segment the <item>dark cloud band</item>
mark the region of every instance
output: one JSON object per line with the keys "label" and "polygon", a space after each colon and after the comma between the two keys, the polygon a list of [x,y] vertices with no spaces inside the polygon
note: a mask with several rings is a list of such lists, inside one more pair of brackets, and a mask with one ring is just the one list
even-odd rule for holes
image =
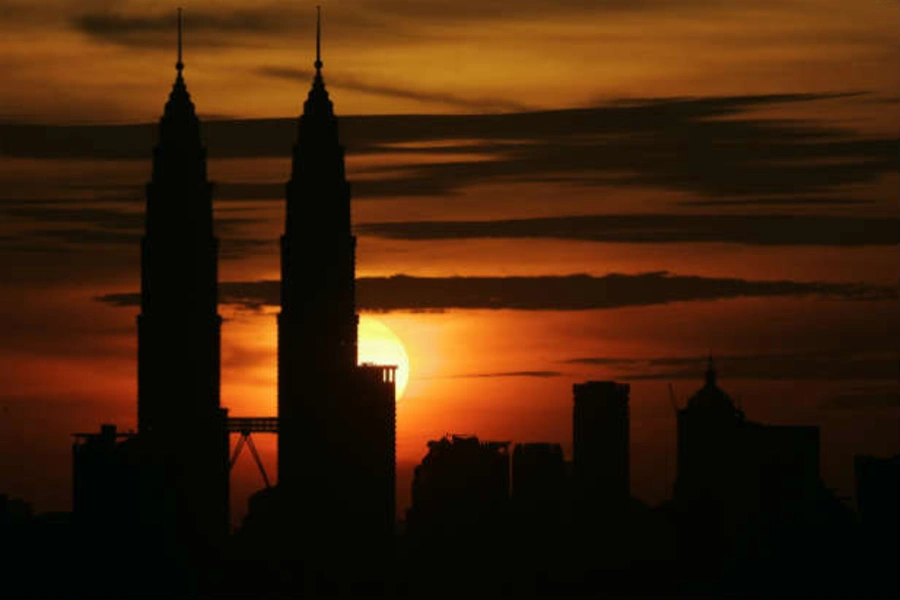
{"label": "dark cloud band", "polygon": [[400,240],[437,240],[491,238],[515,239],[536,238],[618,243],[658,243],[711,242],[765,245],[883,246],[900,244],[900,229],[895,218],[840,217],[807,215],[682,215],[636,214],[632,215],[598,215],[486,221],[430,221],[359,224],[356,229],[360,234]]}
{"label": "dark cloud band", "polygon": [[465,379],[520,378],[543,379],[550,379],[563,376],[563,373],[559,371],[543,370],[529,370],[525,371],[488,372],[480,373],[470,373],[449,375],[445,376],[425,377],[421,379]]}
{"label": "dark cloud band", "polygon": [[[896,350],[856,350],[837,349],[806,352],[729,355],[718,355],[714,357],[715,365],[720,374],[729,379],[842,381],[847,380],[892,380],[896,382],[900,357]],[[602,368],[625,380],[695,380],[701,377],[706,367],[707,356],[634,358],[626,357],[591,356],[568,359],[564,363]]]}
{"label": "dark cloud band", "polygon": [[[867,137],[832,125],[794,120],[769,120],[750,114],[753,109],[770,104],[811,102],[840,96],[833,94],[787,94],[778,95],[632,100],[592,108],[498,114],[349,116],[341,118],[342,138],[350,154],[394,153],[397,162],[376,178],[358,177],[352,182],[354,197],[442,196],[476,184],[505,182],[562,181],[585,185],[639,186],[678,190],[695,195],[698,201],[722,199],[809,197],[843,186],[873,181],[884,174],[896,172],[896,138]],[[0,156],[67,159],[148,159],[156,125],[64,126],[0,124]],[[202,125],[211,158],[288,157],[295,135],[295,119],[213,120]],[[437,151],[472,157],[449,162],[422,162],[421,157]],[[415,156],[415,160],[404,162],[404,156]]]}
{"label": "dark cloud band", "polygon": [[[366,311],[427,311],[457,309],[500,309],[572,311],[658,305],[674,302],[712,300],[746,297],[789,297],[812,296],[826,299],[860,301],[897,299],[896,288],[860,284],[817,282],[765,281],[673,275],[663,271],[634,275],[612,274],[600,277],[584,275],[529,277],[473,277],[423,278],[398,275],[380,278],[361,278],[357,280],[357,307]],[[220,302],[250,309],[279,305],[279,281],[225,282],[220,285]],[[117,306],[133,306],[139,304],[139,294],[102,295],[98,300]]]}

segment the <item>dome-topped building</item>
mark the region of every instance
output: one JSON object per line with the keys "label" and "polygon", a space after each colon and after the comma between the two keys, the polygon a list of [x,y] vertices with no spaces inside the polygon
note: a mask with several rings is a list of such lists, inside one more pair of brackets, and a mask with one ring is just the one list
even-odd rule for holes
{"label": "dome-topped building", "polygon": [[687,552],[703,554],[708,560],[718,560],[723,544],[762,543],[760,537],[783,529],[783,523],[799,523],[821,508],[822,486],[819,474],[819,429],[813,426],[769,425],[748,421],[729,395],[717,385],[717,375],[710,356],[703,385],[677,414],[677,474],[674,491],[679,513],[682,541]]}
{"label": "dome-topped building", "polygon": [[687,410],[709,412],[743,419],[743,412],[737,408],[730,395],[720,388],[717,384],[717,374],[714,368],[712,355],[709,356],[707,369],[705,373],[705,385],[690,397],[687,404]]}
{"label": "dome-topped building", "polygon": [[731,397],[718,386],[713,360],[711,355],[708,360],[704,385],[690,397],[685,408],[678,411],[677,418],[678,473],[676,485],[676,495],[701,497],[713,494],[722,481],[734,475],[735,457],[739,452],[740,440],[746,424],[742,411],[737,409]]}

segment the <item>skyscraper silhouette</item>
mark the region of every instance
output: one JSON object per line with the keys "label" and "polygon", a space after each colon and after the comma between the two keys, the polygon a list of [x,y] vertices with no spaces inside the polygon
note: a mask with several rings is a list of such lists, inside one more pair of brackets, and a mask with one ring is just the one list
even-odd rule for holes
{"label": "skyscraper silhouette", "polygon": [[561,445],[556,443],[526,443],[514,445],[512,469],[512,500],[516,512],[527,517],[529,523],[542,527],[559,527],[561,520],[567,483],[564,457]]}
{"label": "skyscraper silhouette", "polygon": [[314,80],[299,120],[297,141],[293,147],[292,176],[286,187],[286,221],[281,243],[282,270],[281,311],[278,317],[278,453],[279,489],[293,530],[301,540],[304,566],[316,572],[365,561],[369,564],[384,556],[382,547],[376,555],[362,556],[372,545],[386,544],[392,534],[394,513],[394,367],[357,366],[357,315],[355,303],[355,238],[351,231],[350,186],[345,176],[344,151],[339,141],[337,119],[322,76],[321,42],[319,18]]}
{"label": "skyscraper silhouette", "polygon": [[576,491],[576,506],[581,520],[610,519],[610,514],[622,514],[630,501],[630,454],[629,385],[608,381],[590,381],[573,385],[573,461]]}
{"label": "skyscraper silhouette", "polygon": [[806,588],[812,580],[839,582],[842,568],[838,566],[848,558],[852,522],[848,510],[824,485],[820,477],[819,428],[814,426],[760,424],[747,419],[744,413],[719,386],[717,375],[710,357],[703,387],[690,397],[687,406],[677,412],[677,477],[674,490],[677,553],[706,566],[709,583],[721,578],[744,581],[744,585],[766,587],[772,580],[786,580]]}
{"label": "skyscraper silhouette", "polygon": [[179,10],[177,75],[159,126],[159,139],[153,150],[153,175],[146,189],[146,228],[141,247],[141,311],[138,319],[138,434],[143,450],[158,477],[144,486],[145,516],[155,523],[151,528],[182,549],[214,544],[228,533],[228,439],[225,410],[221,408],[219,391],[221,318],[217,312],[217,265],[218,243],[213,233],[212,185],[206,178],[206,151],[200,138],[200,124],[183,77],[181,14]]}
{"label": "skyscraper silhouette", "polygon": [[[428,453],[415,469],[412,485],[412,503],[407,513],[407,538],[410,545],[410,576],[415,588],[431,590],[439,595],[491,590],[501,582],[505,582],[508,571],[500,566],[498,558],[508,552],[510,484],[510,458],[508,441],[481,441],[475,436],[452,435],[428,442]],[[439,580],[440,589],[433,588]]]}

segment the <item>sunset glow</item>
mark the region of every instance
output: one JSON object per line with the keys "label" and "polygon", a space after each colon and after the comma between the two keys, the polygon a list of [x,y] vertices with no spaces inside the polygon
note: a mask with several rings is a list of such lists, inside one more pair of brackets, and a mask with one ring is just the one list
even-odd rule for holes
{"label": "sunset glow", "polygon": [[388,366],[396,366],[396,400],[400,400],[406,390],[410,375],[410,359],[400,338],[382,322],[375,317],[361,316],[359,326],[359,364],[367,363]]}
{"label": "sunset glow", "polygon": [[[700,387],[709,351],[720,361],[720,382],[754,420],[821,426],[823,476],[830,487],[852,499],[852,455],[900,451],[897,364],[898,186],[897,143],[900,72],[896,67],[900,3],[884,0],[776,0],[705,2],[561,2],[490,0],[323,0],[323,77],[337,117],[351,193],[360,361],[397,366],[398,507],[408,498],[410,474],[431,441],[453,431],[497,440],[559,442],[571,457],[572,385],[593,378],[630,382],[633,494],[650,504],[663,498],[673,476],[674,422],[667,389],[671,381],[681,400]],[[146,193],[160,116],[175,79],[175,6],[140,0],[105,3],[13,0],[3,5],[0,109],[0,361],[0,452],[35,459],[0,463],[4,492],[31,498],[41,510],[67,509],[71,433],[116,421],[124,431],[136,425],[138,301]],[[185,79],[206,147],[218,254],[222,405],[233,416],[275,416],[278,391],[279,238],[285,231],[285,184],[291,176],[291,152],[314,70],[315,3],[196,0],[185,6]],[[242,461],[233,476],[233,519],[239,520],[260,476]],[[259,448],[275,478],[275,443],[264,437]]]}

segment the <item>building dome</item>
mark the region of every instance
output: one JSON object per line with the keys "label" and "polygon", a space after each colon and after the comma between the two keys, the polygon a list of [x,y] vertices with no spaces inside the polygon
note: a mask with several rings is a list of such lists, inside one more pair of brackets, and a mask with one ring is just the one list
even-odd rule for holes
{"label": "building dome", "polygon": [[713,365],[711,356],[705,376],[705,385],[688,399],[687,409],[708,412],[713,412],[739,416],[740,412],[736,407],[731,397],[718,386],[716,372]]}

